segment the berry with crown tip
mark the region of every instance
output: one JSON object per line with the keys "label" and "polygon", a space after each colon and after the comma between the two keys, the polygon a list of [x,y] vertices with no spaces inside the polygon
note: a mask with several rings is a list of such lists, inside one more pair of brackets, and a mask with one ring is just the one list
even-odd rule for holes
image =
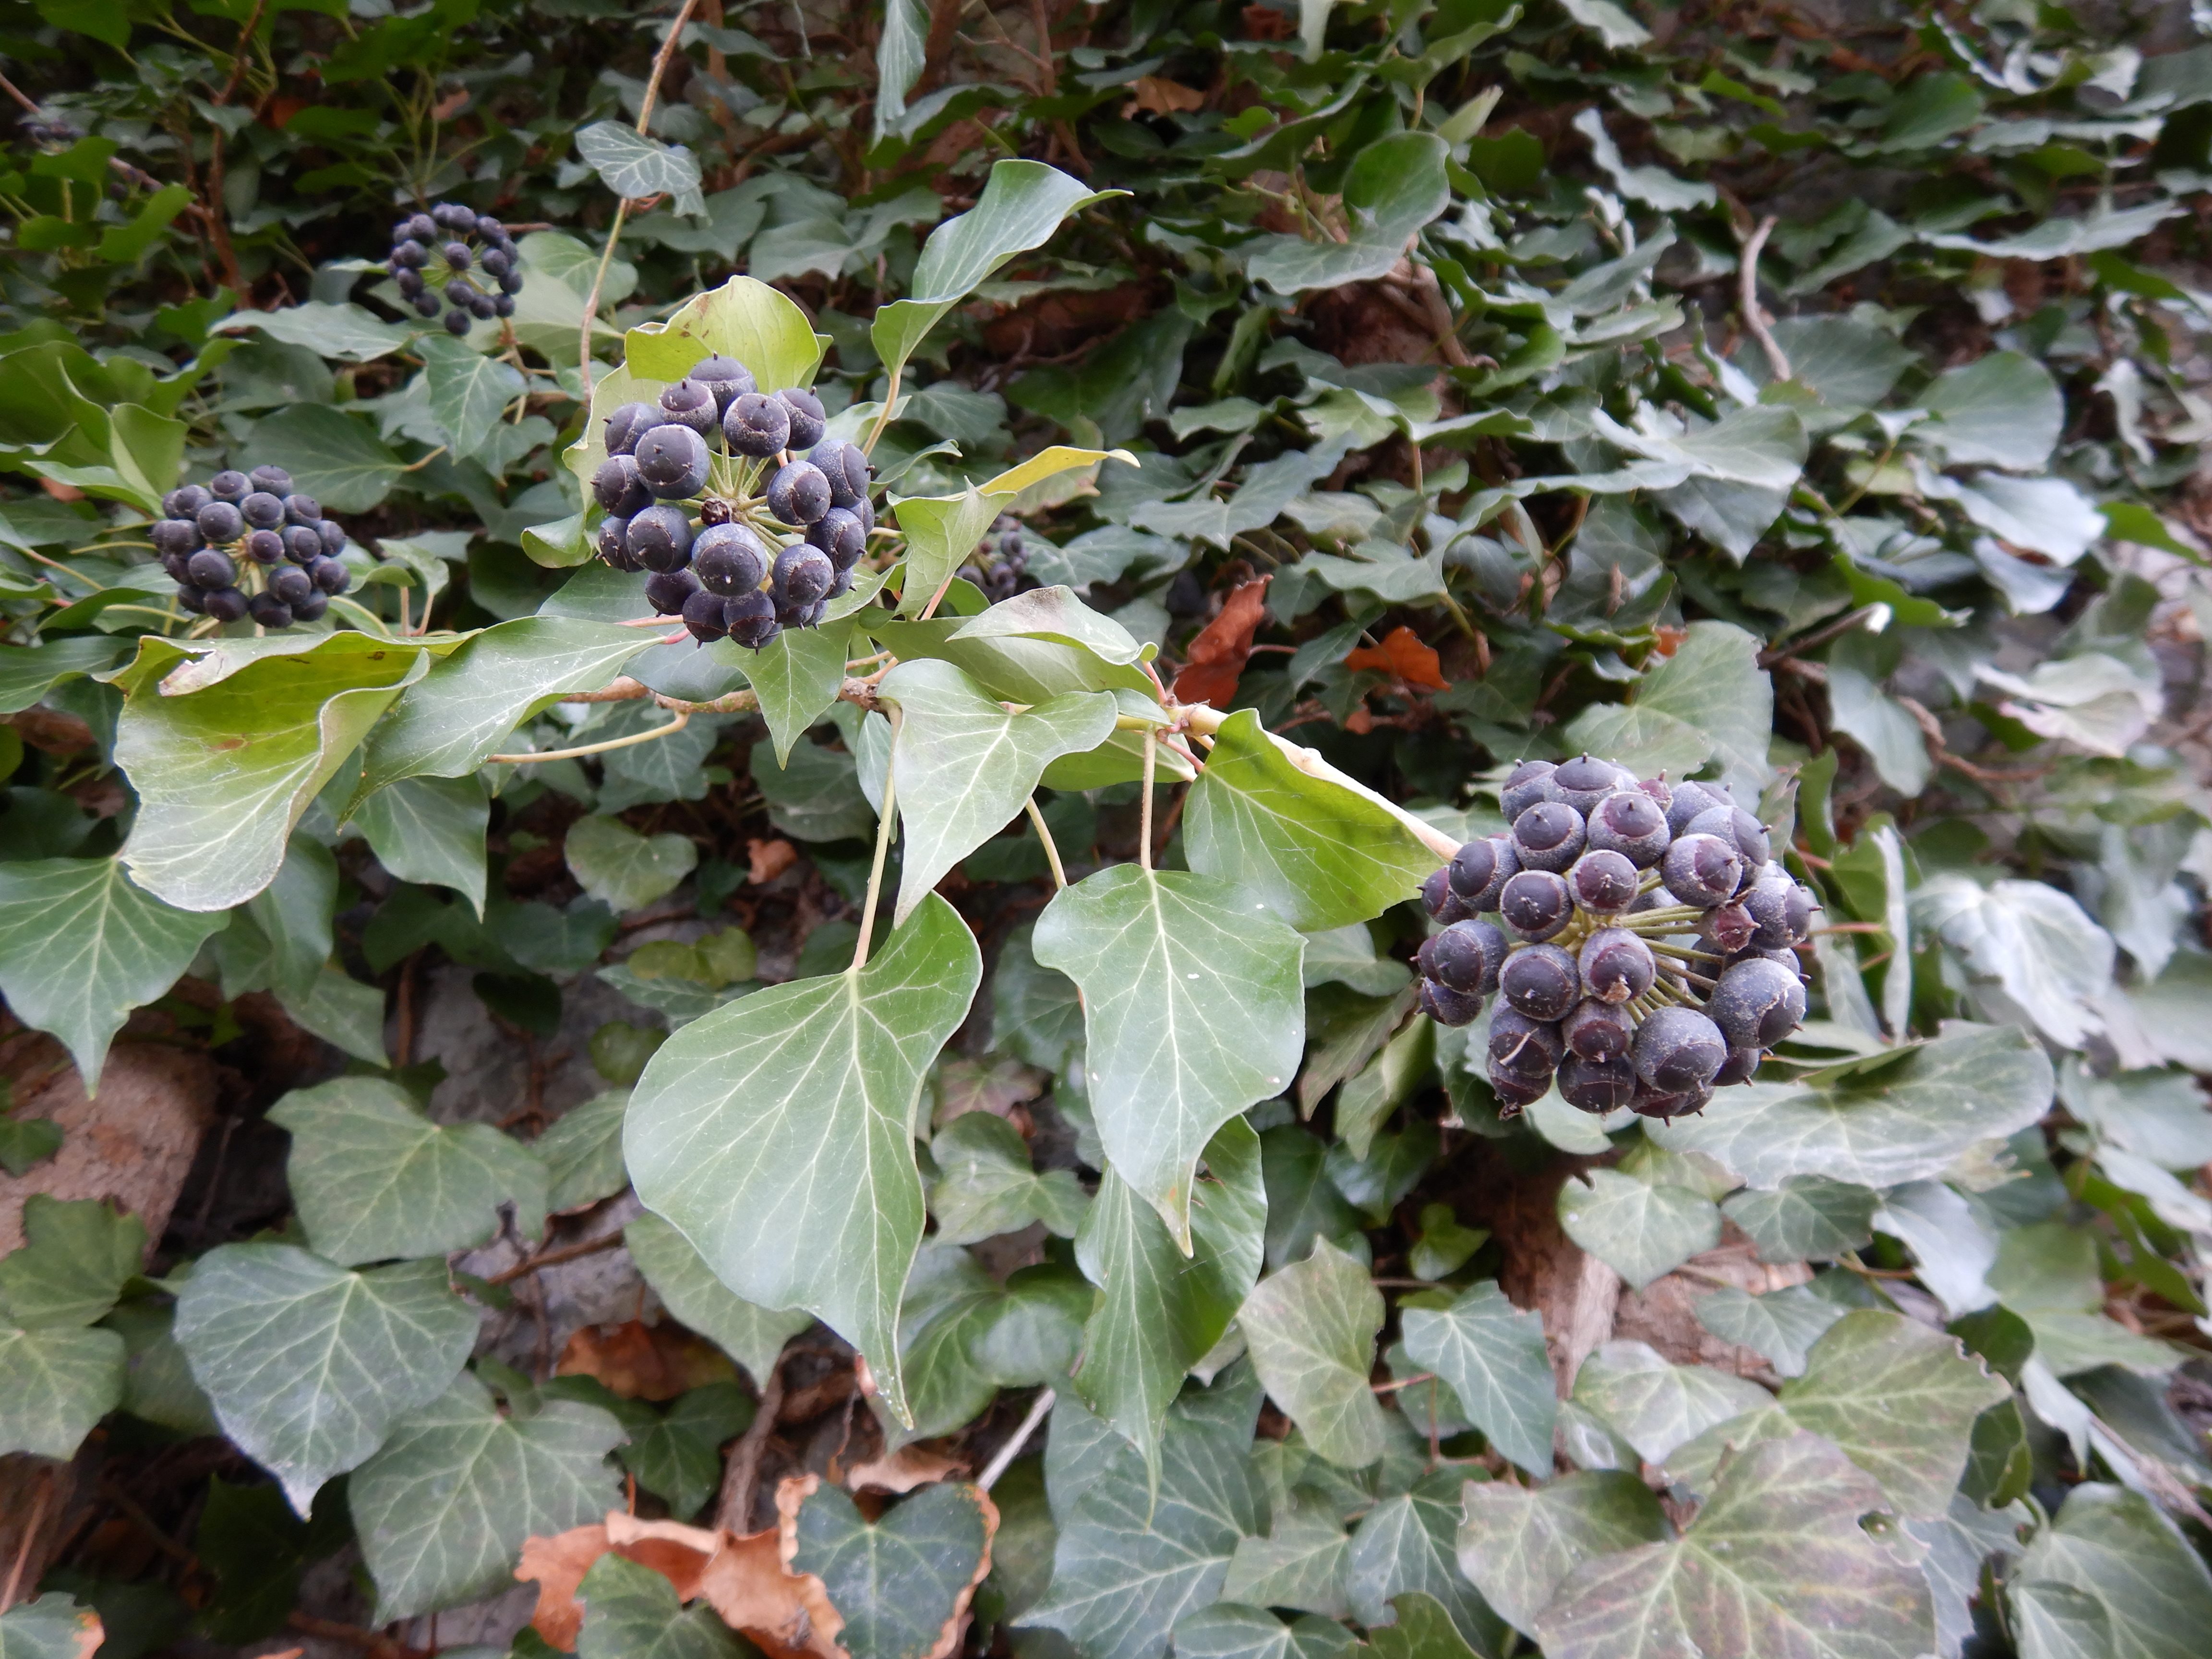
{"label": "berry with crown tip", "polygon": [[790,415],[787,406],[779,399],[754,392],[742,394],[732,401],[720,422],[727,447],[733,453],[759,459],[773,456],[789,447],[791,434]]}
{"label": "berry with crown tip", "polygon": [[1455,922],[1425,940],[1417,954],[1417,964],[1424,975],[1463,994],[1485,997],[1498,989],[1499,971],[1512,948],[1502,931],[1486,920],[1470,920]]}
{"label": "berry with crown tip", "polygon": [[169,491],[163,498],[161,505],[165,514],[174,520],[190,520],[215,497],[203,485],[187,484]]}
{"label": "berry with crown tip", "polygon": [[1587,911],[1602,915],[1613,915],[1626,911],[1640,894],[1640,872],[1622,854],[1605,849],[1586,851],[1566,873],[1567,883],[1576,902]]}
{"label": "berry with crown tip", "polygon": [[1482,1012],[1482,997],[1460,993],[1430,978],[1418,981],[1417,1007],[1441,1024],[1457,1027],[1471,1024]]}
{"label": "berry with crown tip", "polygon": [[294,623],[312,622],[320,619],[327,611],[329,600],[327,596],[318,591],[306,601],[292,607]]}
{"label": "berry with crown tip", "polygon": [[1743,892],[1739,901],[1756,925],[1750,943],[1754,948],[1783,949],[1810,938],[1814,901],[1812,894],[1777,866],[1770,866]]}
{"label": "berry with crown tip", "polygon": [[240,544],[240,550],[255,563],[265,566],[275,565],[283,559],[286,550],[285,538],[273,529],[258,529],[248,532]]}
{"label": "berry with crown tip", "polygon": [[1633,1066],[1624,1055],[1593,1060],[1571,1052],[1562,1059],[1556,1076],[1560,1096],[1577,1109],[1601,1116],[1633,1103],[1640,1084]]}
{"label": "berry with crown tip", "polygon": [[344,530],[336,520],[325,518],[318,527],[318,532],[325,556],[335,558],[347,547],[348,540]]}
{"label": "berry with crown tip", "polygon": [[769,512],[781,523],[795,526],[810,526],[822,519],[832,506],[832,486],[819,467],[806,460],[793,460],[784,465],[770,477],[765,495]]}
{"label": "berry with crown tip", "polygon": [[591,482],[593,497],[608,514],[626,519],[653,503],[653,494],[640,475],[635,456],[629,454],[612,454],[594,471]]}
{"label": "berry with crown tip", "polygon": [[691,545],[691,568],[707,590],[726,599],[757,592],[769,574],[771,556],[754,532],[744,526],[726,522],[703,529]]}
{"label": "berry with crown tip", "polygon": [[216,589],[229,586],[236,580],[236,563],[226,554],[216,548],[205,548],[191,555],[186,562],[188,576],[193,584],[204,589]]}
{"label": "berry with crown tip", "polygon": [[1502,1006],[1493,1011],[1486,1054],[1491,1066],[1530,1078],[1548,1078],[1565,1052],[1558,1024],[1532,1018],[1510,1006]]}
{"label": "berry with crown tip", "polygon": [[635,514],[629,521],[624,538],[629,552],[650,570],[665,573],[684,568],[689,562],[694,537],[689,517],[683,507],[664,501]]}
{"label": "berry with crown tip", "polygon": [[205,541],[211,544],[225,544],[237,540],[245,530],[244,520],[237,507],[230,501],[218,499],[202,507],[196,516],[196,525]]}
{"label": "berry with crown tip", "polygon": [[1583,985],[1590,996],[1607,1003],[1625,1003],[1649,990],[1656,978],[1656,960],[1649,945],[1639,936],[1625,929],[1606,928],[1591,934],[1583,945],[1577,961]]}
{"label": "berry with crown tip", "polygon": [[253,489],[251,480],[246,473],[234,469],[227,469],[216,473],[210,481],[207,489],[214,500],[235,505]]}
{"label": "berry with crown tip", "polygon": [[852,568],[865,550],[866,535],[857,516],[848,509],[832,507],[807,529],[806,540],[827,555],[834,568],[841,572]]}
{"label": "berry with crown tip", "polygon": [[1539,760],[1525,760],[1516,766],[1504,781],[1500,792],[1501,811],[1510,824],[1531,805],[1554,798],[1550,792],[1550,778],[1558,769],[1554,763]]}
{"label": "berry with crown tip", "polygon": [[725,602],[725,620],[729,635],[735,642],[757,651],[774,641],[781,631],[773,602],[765,592],[756,592],[731,599]]}
{"label": "berry with crown tip", "polygon": [[696,576],[688,568],[653,572],[645,582],[645,597],[658,616],[679,616],[691,596],[701,589]]}
{"label": "berry with crown tip", "polygon": [[281,499],[292,491],[294,481],[288,469],[264,464],[253,467],[248,473],[249,483],[254,489],[274,495]]}
{"label": "berry with crown tip", "polygon": [[1732,902],[1712,908],[1704,918],[1698,932],[1723,955],[1735,953],[1750,946],[1758,927],[1748,910],[1742,904]]}
{"label": "berry with crown tip", "polygon": [[652,428],[637,439],[633,451],[639,477],[654,496],[664,501],[685,500],[700,493],[708,477],[711,457],[704,439],[690,426],[664,423]]}
{"label": "berry with crown tip", "polygon": [[1470,918],[1476,913],[1458,896],[1450,885],[1449,866],[1440,867],[1424,878],[1419,890],[1423,905],[1431,917],[1446,925]]}
{"label": "berry with crown tip", "polygon": [[1770,839],[1764,827],[1750,814],[1731,805],[1714,807],[1696,815],[1686,827],[1686,834],[1711,834],[1735,846],[1747,871],[1759,871],[1768,861],[1771,855]]}
{"label": "berry with crown tip", "polygon": [[684,426],[704,439],[715,435],[720,427],[720,413],[714,392],[687,380],[669,386],[659,393],[659,403],[664,423]]}
{"label": "berry with crown tip", "polygon": [[1585,815],[1599,803],[1622,786],[1620,773],[1611,763],[1584,754],[1559,765],[1548,779],[1551,798]]}
{"label": "berry with crown tip", "polygon": [[1497,909],[1504,885],[1522,867],[1509,837],[1492,836],[1462,844],[1448,867],[1450,887],[1467,907],[1476,911]]}
{"label": "berry with crown tip", "polygon": [[749,368],[741,362],[719,354],[705,358],[691,368],[687,377],[690,382],[710,390],[715,400],[718,415],[726,411],[738,397],[757,391],[757,380]]}
{"label": "berry with crown tip", "polygon": [[155,521],[149,532],[149,539],[158,554],[188,556],[203,544],[203,538],[196,523],[188,518],[172,518]]}
{"label": "berry with crown tip", "polygon": [[1562,1038],[1570,1052],[1592,1060],[1611,1060],[1626,1055],[1632,1042],[1636,1028],[1635,1018],[1622,1006],[1585,997],[1560,1022]]}
{"label": "berry with crown tip", "polygon": [[304,604],[318,592],[312,577],[306,570],[296,566],[286,565],[271,573],[267,588],[289,607]]}
{"label": "berry with crown tip", "polygon": [[1667,811],[1669,831],[1676,837],[1686,833],[1690,822],[1702,812],[1720,806],[1734,805],[1733,800],[1718,784],[1685,781],[1673,786]]}
{"label": "berry with crown tip", "polygon": [[823,472],[831,489],[831,506],[850,508],[867,496],[872,469],[865,453],[855,446],[840,440],[826,440],[809,451],[807,459]]}
{"label": "berry with crown tip", "polygon": [[1672,1093],[1641,1086],[1631,1104],[1632,1110],[1642,1116],[1664,1120],[1702,1111],[1712,1097],[1711,1086],[1706,1085],[1692,1090]]}
{"label": "berry with crown tip", "polygon": [[772,574],[773,592],[782,604],[810,607],[824,597],[836,575],[826,554],[803,541],[785,548],[776,556]]}
{"label": "berry with crown tip", "polygon": [[725,614],[726,601],[724,597],[702,588],[688,597],[682,608],[681,614],[685,628],[699,642],[706,643],[725,638],[728,632]]}
{"label": "berry with crown tip", "polygon": [[319,501],[315,498],[303,494],[289,493],[283,497],[286,525],[295,526],[310,526],[321,522],[325,516]]}
{"label": "berry with crown tip", "polygon": [[248,606],[250,616],[256,623],[267,629],[277,629],[290,627],[294,619],[292,609],[272,592],[265,591],[251,598]]}
{"label": "berry with crown tip", "polygon": [[1668,1006],[1656,1010],[1639,1024],[1630,1054],[1638,1076],[1650,1089],[1669,1095],[1686,1094],[1709,1087],[1726,1057],[1728,1045],[1719,1027],[1706,1015],[1685,1007]]}
{"label": "berry with crown tip", "polygon": [[325,556],[316,561],[307,568],[307,573],[316,586],[325,595],[333,596],[344,592],[350,585],[350,574],[344,564],[335,557]]}
{"label": "berry with crown tip", "polygon": [[602,520],[598,532],[596,546],[599,556],[616,569],[635,573],[644,568],[642,562],[629,549],[627,538],[628,519],[617,516],[610,516]]}
{"label": "berry with crown tip", "polygon": [[1765,1051],[1753,1048],[1731,1048],[1714,1080],[1714,1087],[1748,1084],[1764,1059]]}
{"label": "berry with crown tip", "polygon": [[1529,807],[1514,820],[1511,830],[1512,849],[1522,870],[1565,871],[1581,855],[1586,842],[1585,823],[1580,813],[1560,801],[1541,801]]}
{"label": "berry with crown tip", "polygon": [[1575,958],[1564,950],[1551,945],[1534,945],[1513,951],[1501,966],[1498,977],[1498,992],[1514,1009],[1534,1021],[1557,1022],[1579,1000],[1582,989]]}
{"label": "berry with crown tip", "polygon": [[826,432],[826,414],[818,397],[807,389],[785,388],[774,394],[785,406],[789,422],[788,447],[797,450],[810,450],[822,442]]}
{"label": "berry with crown tip", "polygon": [[1573,914],[1573,902],[1564,878],[1547,871],[1523,870],[1509,878],[1499,892],[1498,914],[1507,929],[1523,940],[1539,943],[1550,939],[1566,927]]}
{"label": "berry with crown tip", "polygon": [[1705,1012],[1733,1048],[1769,1048],[1787,1036],[1802,1024],[1808,1006],[1805,989],[1796,975],[1769,960],[1753,957],[1723,970],[1706,1001]]}
{"label": "berry with crown tip", "polygon": [[202,604],[204,614],[221,623],[230,623],[245,620],[249,613],[250,605],[247,596],[235,587],[220,586],[202,590]]}
{"label": "berry with crown tip", "polygon": [[617,406],[606,418],[605,425],[605,447],[610,455],[629,454],[633,452],[637,441],[660,422],[660,411],[654,406],[639,401]]}
{"label": "berry with crown tip", "polygon": [[1742,860],[1733,844],[1710,834],[1686,834],[1671,842],[1660,864],[1662,885],[1680,903],[1710,910],[1727,902],[1735,894],[1742,873]]}
{"label": "berry with crown tip", "polygon": [[1622,790],[1603,799],[1590,811],[1585,823],[1589,847],[1619,854],[1640,870],[1658,863],[1672,838],[1665,812],[1657,801],[1640,790]]}
{"label": "berry with crown tip", "polygon": [[291,526],[282,534],[283,556],[296,565],[304,566],[319,557],[331,556],[319,527],[303,524]]}

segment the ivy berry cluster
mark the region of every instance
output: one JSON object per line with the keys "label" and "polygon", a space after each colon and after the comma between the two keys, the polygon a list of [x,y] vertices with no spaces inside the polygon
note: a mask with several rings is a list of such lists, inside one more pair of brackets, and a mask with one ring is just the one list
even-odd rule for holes
{"label": "ivy berry cluster", "polygon": [[347,535],[312,496],[293,492],[293,478],[285,469],[264,465],[249,473],[226,469],[204,484],[189,483],[171,490],[161,501],[165,516],[152,526],[149,537],[164,568],[178,584],[178,602],[187,611],[228,624],[250,618],[269,630],[321,618],[331,597],[346,591],[351,576],[338,556],[347,545]]}
{"label": "ivy berry cluster", "polygon": [[1703,1109],[1716,1086],[1747,1082],[1769,1049],[1799,1027],[1806,1012],[1805,981],[1792,948],[1809,938],[1814,896],[1771,859],[1768,831],[1719,784],[1640,780],[1616,763],[1584,756],[1561,764],[1526,761],[1508,776],[1500,795],[1510,832],[1468,842],[1423,885],[1425,904],[1442,926],[1419,951],[1420,1006],[1443,1024],[1468,1024],[1496,994],[1486,1053],[1489,1083],[1509,1115],[1541,1097],[1554,1081],[1570,1104],[1597,1115],[1624,1108],[1661,1119]]}
{"label": "ivy berry cluster", "polygon": [[996,536],[996,557],[987,565],[973,563],[963,565],[956,574],[975,586],[994,604],[1004,601],[1025,587],[1039,585],[1027,575],[1028,555],[1020,523],[1010,515],[1001,514],[993,526]]}
{"label": "ivy berry cluster", "polygon": [[726,637],[758,650],[787,628],[818,626],[831,600],[847,592],[876,519],[870,499],[872,466],[857,446],[826,436],[826,413],[816,395],[798,387],[763,393],[747,366],[719,354],[702,361],[653,404],[630,403],[614,410],[605,424],[608,458],[592,475],[593,496],[607,512],[598,533],[599,555],[619,570],[650,572],[644,590],[657,615],[678,617],[702,643]]}
{"label": "ivy berry cluster", "polygon": [[524,279],[517,246],[500,221],[457,203],[444,203],[395,223],[388,268],[397,288],[424,319],[434,319],[445,310],[444,327],[453,336],[465,335],[474,320],[512,317]]}

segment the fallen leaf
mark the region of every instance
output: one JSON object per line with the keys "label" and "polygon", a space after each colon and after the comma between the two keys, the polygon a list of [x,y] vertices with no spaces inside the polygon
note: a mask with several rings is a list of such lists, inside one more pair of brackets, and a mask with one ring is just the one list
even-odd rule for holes
{"label": "fallen leaf", "polygon": [[735,1368],[720,1349],[673,1322],[649,1327],[638,1320],[617,1325],[580,1328],[568,1341],[555,1369],[559,1376],[580,1375],[593,1377],[621,1396],[652,1401],[665,1401],[706,1383],[736,1380]]}
{"label": "fallen leaf", "polygon": [[966,1473],[969,1467],[964,1461],[910,1444],[878,1459],[853,1467],[845,1475],[843,1484],[851,1491],[868,1490],[903,1494],[918,1486]]}
{"label": "fallen leaf", "polygon": [[799,855],[792,842],[781,838],[764,840],[754,838],[746,842],[749,861],[747,881],[752,884],[762,884],[773,880],[797,862]]}
{"label": "fallen leaf", "polygon": [[605,1524],[592,1523],[550,1535],[534,1535],[525,1540],[514,1576],[518,1581],[538,1584],[538,1600],[531,1622],[538,1635],[556,1649],[573,1651],[584,1613],[575,1597],[579,1586],[592,1564],[610,1549]]}
{"label": "fallen leaf", "polygon": [[1401,625],[1388,634],[1377,646],[1355,648],[1345,658],[1345,665],[1353,671],[1371,670],[1389,675],[1407,684],[1433,690],[1448,690],[1449,684],[1441,674],[1438,653],[1420,641],[1409,627]]}
{"label": "fallen leaf", "polygon": [[1653,628],[1654,647],[1656,654],[1663,658],[1671,658],[1686,641],[1689,633],[1686,628],[1661,624]]}
{"label": "fallen leaf", "polygon": [[1133,83],[1133,96],[1128,107],[1146,113],[1163,115],[1194,112],[1203,107],[1206,97],[1203,92],[1163,77],[1145,75]]}
{"label": "fallen leaf", "polygon": [[[750,1638],[772,1659],[802,1659],[810,1653],[818,1659],[848,1659],[835,1639],[844,1625],[818,1577],[790,1571],[784,1539],[790,1522],[780,1520],[780,1526],[740,1539],[728,1539],[703,1576],[701,1592],[726,1622]],[[787,1489],[803,1485],[811,1492],[819,1478],[809,1475],[802,1480],[785,1480],[778,1488],[779,1516],[784,1516]],[[793,1516],[804,1493],[790,1501]]]}
{"label": "fallen leaf", "polygon": [[[950,1659],[960,1648],[969,1623],[972,1596],[991,1571],[994,1541],[1001,1517],[988,1495],[978,1487],[965,1487],[980,1510],[983,1531],[983,1547],[971,1577],[959,1590],[933,1647],[920,1659]],[[820,1476],[811,1474],[786,1479],[779,1486],[777,1498],[781,1561],[788,1573],[799,1547],[797,1527],[800,1506],[822,1486]],[[842,1619],[832,1610],[830,1616],[838,1619],[837,1629],[842,1629]],[[850,1659],[842,1648],[838,1649],[842,1659]],[[819,1586],[821,1580],[810,1577],[809,1582]]]}
{"label": "fallen leaf", "polygon": [[1190,641],[1185,666],[1177,674],[1172,690],[1178,702],[1206,702],[1218,708],[1226,708],[1234,697],[1241,673],[1251,651],[1254,636],[1264,618],[1265,594],[1270,578],[1265,576],[1241,584],[1228,596],[1219,613]]}
{"label": "fallen leaf", "polygon": [[1243,8],[1242,14],[1249,39],[1265,41],[1286,41],[1294,38],[1297,32],[1297,20],[1287,11],[1273,6],[1253,4]]}

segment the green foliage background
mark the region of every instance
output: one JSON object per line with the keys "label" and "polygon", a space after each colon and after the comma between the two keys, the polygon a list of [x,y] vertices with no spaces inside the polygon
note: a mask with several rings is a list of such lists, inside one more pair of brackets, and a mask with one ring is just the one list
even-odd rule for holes
{"label": "green foliage background", "polygon": [[[42,1185],[71,1150],[52,1118],[0,1112],[0,1158],[26,1241],[0,1262],[0,1475],[100,1464],[99,1515],[168,1546],[119,1553],[88,1523],[0,1609],[0,1655],[64,1659],[97,1610],[109,1659],[375,1623],[422,1649],[435,1614],[508,1590],[523,1544],[619,1509],[748,1528],[772,1519],[775,1477],[924,1441],[978,1472],[1053,1402],[994,1491],[999,1528],[963,1644],[1025,1659],[1482,1655],[2187,1656],[2212,1620],[2212,1395],[2202,1264],[2212,1233],[2207,710],[2212,25],[2190,7],[1194,3],[687,6],[643,8],[598,0],[4,0],[0,56],[26,114],[0,167],[13,242],[0,271],[0,978],[19,1088],[67,1054],[94,1081],[116,1036],[214,1055],[259,1208],[203,1169],[168,1234]],[[1497,1111],[1473,1036],[1410,1016],[1411,887],[1444,844],[1497,828],[1497,783],[1515,759],[1583,751],[1735,785],[1825,902],[1808,1024],[1746,1088],[1674,1124]],[[635,583],[588,562],[590,413],[689,366],[677,312],[820,392],[897,497],[895,596],[759,656],[641,635]],[[194,635],[143,530],[176,481],[278,463],[354,532],[356,589],[320,629]],[[796,1510],[796,1561],[830,1587],[851,1659],[924,1659],[984,1561],[974,1494],[956,1478],[857,1506],[830,1485]],[[610,1263],[712,1350],[672,1395],[563,1375],[528,1258],[627,1223]],[[454,198],[516,228],[528,276],[511,330],[421,332],[378,266],[393,216]],[[583,1039],[603,1092],[565,1109],[455,1097],[410,1049],[429,981],[470,988],[543,1083],[546,1046]],[[737,1651],[743,1638],[612,1557],[586,1583],[585,1658]],[[1258,647],[1198,718],[1157,687],[1238,583],[1268,579]],[[859,1348],[872,1395],[830,1442],[741,1436],[763,1396],[853,1373]],[[994,606],[953,573],[1002,510],[1018,514],[1041,593]],[[888,787],[904,824],[871,957],[856,951]],[[1076,884],[1057,900],[1027,797]],[[750,1505],[717,1506],[726,1468],[750,1455]]]}

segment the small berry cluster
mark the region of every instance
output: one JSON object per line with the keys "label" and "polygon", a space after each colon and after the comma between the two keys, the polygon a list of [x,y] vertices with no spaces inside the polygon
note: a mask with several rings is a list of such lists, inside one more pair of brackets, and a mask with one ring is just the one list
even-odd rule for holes
{"label": "small berry cluster", "polygon": [[348,544],[344,531],[324,514],[315,498],[293,492],[291,475],[282,468],[261,465],[249,474],[231,469],[217,473],[206,485],[187,484],[169,492],[161,501],[165,516],[153,525],[149,536],[164,568],[178,583],[178,600],[183,609],[227,623],[251,618],[265,629],[279,629],[323,617],[330,597],[346,591],[350,574],[337,556]]}
{"label": "small berry cluster", "polygon": [[61,149],[73,144],[84,135],[75,124],[64,117],[48,117],[34,112],[21,118],[17,125],[27,142],[40,146]]}
{"label": "small berry cluster", "polygon": [[1554,1080],[1571,1105],[1600,1115],[1624,1107],[1660,1119],[1702,1109],[1717,1085],[1748,1082],[1767,1050],[1796,1030],[1807,1010],[1805,983],[1792,948],[1808,938],[1814,896],[1771,860],[1768,832],[1718,784],[1640,780],[1615,764],[1585,756],[1566,763],[1525,762],[1509,775],[1500,796],[1510,832],[1468,843],[1423,885],[1424,902],[1443,927],[1425,941],[1418,955],[1422,1008],[1447,1025],[1471,1023],[1493,992],[1503,999],[1490,1021],[1488,1079],[1509,1115],[1543,1096]]}
{"label": "small berry cluster", "polygon": [[997,557],[987,566],[973,563],[963,565],[956,574],[981,590],[994,605],[1006,600],[1024,588],[1040,585],[1027,574],[1028,557],[1019,522],[1010,515],[1001,514],[993,526],[997,536]]}
{"label": "small berry cluster", "polygon": [[394,227],[388,268],[399,291],[424,319],[434,319],[445,309],[444,327],[453,336],[465,335],[474,320],[512,317],[523,280],[519,248],[501,222],[459,204],[445,203],[398,222]]}
{"label": "small berry cluster", "polygon": [[830,601],[848,592],[874,521],[869,459],[856,446],[827,437],[824,410],[812,392],[793,387],[763,394],[750,368],[719,355],[702,362],[652,404],[634,402],[617,408],[606,420],[607,459],[592,476],[592,493],[607,514],[598,533],[598,553],[618,570],[650,570],[645,596],[659,615],[679,617],[697,641],[728,638],[758,650],[786,628],[818,626]]}

